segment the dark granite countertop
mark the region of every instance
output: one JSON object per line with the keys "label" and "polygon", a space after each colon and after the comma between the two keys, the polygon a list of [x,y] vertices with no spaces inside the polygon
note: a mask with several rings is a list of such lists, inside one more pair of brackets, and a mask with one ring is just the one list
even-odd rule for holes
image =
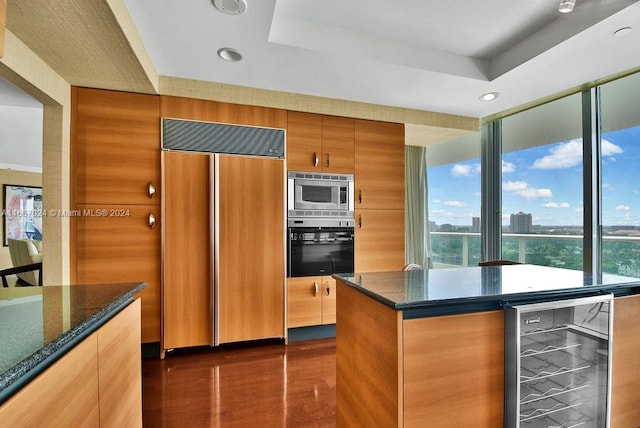
{"label": "dark granite countertop", "polygon": [[69,350],[105,323],[133,300],[133,296],[145,287],[147,283],[114,284],[0,288],[0,403],[2,403]]}
{"label": "dark granite countertop", "polygon": [[509,265],[507,266],[475,267],[370,273],[336,274],[332,276],[392,308],[403,311],[403,318],[411,318],[501,309],[505,304],[520,304],[604,293],[612,293],[617,296],[640,293],[640,279],[606,274],[600,279],[595,280],[581,271],[532,265]]}

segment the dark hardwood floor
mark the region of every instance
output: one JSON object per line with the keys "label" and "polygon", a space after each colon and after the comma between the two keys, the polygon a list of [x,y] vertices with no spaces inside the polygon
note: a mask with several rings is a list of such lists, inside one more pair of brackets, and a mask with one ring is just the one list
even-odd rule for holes
{"label": "dark hardwood floor", "polygon": [[336,372],[335,339],[319,339],[286,345],[275,343],[223,346],[219,348],[205,348],[178,350],[168,353],[165,359],[144,359],[143,364],[143,422],[146,427],[336,427]]}

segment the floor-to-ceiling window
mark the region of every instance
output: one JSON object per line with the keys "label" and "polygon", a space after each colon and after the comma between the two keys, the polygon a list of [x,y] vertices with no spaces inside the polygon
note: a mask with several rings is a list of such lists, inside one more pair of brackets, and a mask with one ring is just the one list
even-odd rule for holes
{"label": "floor-to-ceiling window", "polygon": [[476,266],[480,258],[480,214],[481,196],[480,179],[480,133],[474,133],[463,137],[427,148],[428,200],[428,215],[431,246],[432,253],[431,257],[434,268],[461,266]]}
{"label": "floor-to-ceiling window", "polygon": [[640,74],[636,74],[602,85],[601,90],[601,111],[602,193],[602,272],[640,277],[640,92]]}
{"label": "floor-to-ceiling window", "polygon": [[583,269],[583,181],[582,98],[580,94],[575,94],[503,119],[502,124],[502,208],[502,258],[519,262],[576,269]]}

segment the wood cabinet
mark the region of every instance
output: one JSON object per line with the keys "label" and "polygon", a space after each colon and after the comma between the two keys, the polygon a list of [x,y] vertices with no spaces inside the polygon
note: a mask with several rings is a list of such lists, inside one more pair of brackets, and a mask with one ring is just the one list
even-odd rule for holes
{"label": "wood cabinet", "polygon": [[[74,283],[93,284],[133,281],[143,281],[148,284],[141,294],[142,302],[142,342],[148,343],[160,341],[160,189],[160,104],[158,96],[72,87],[71,168],[71,207],[76,209],[72,223],[72,279]],[[148,227],[150,221],[155,222],[153,228]]]}
{"label": "wood cabinet", "polygon": [[314,276],[312,277],[287,278],[287,324],[288,328],[301,327],[335,323],[336,319],[336,280],[329,276]]}
{"label": "wood cabinet", "polygon": [[299,112],[289,112],[287,128],[287,170],[292,171],[338,173],[349,174],[354,174],[354,119],[341,117],[329,116]]}
{"label": "wood cabinet", "polygon": [[163,225],[164,230],[163,279],[163,349],[213,344],[212,313],[212,283],[211,268],[212,264],[211,217],[210,165],[211,155],[174,152],[164,152],[163,157],[163,203],[165,215]]}
{"label": "wood cabinet", "polygon": [[74,217],[76,232],[77,282],[81,284],[101,284],[123,282],[147,282],[147,286],[139,295],[142,301],[142,342],[158,342],[160,338],[160,295],[159,291],[160,277],[160,210],[158,206],[114,205],[101,205],[97,208],[92,205],[78,205],[78,216]]}
{"label": "wood cabinet", "polygon": [[0,418],[3,426],[43,426],[78,427],[82,426],[93,427],[142,427],[142,398],[140,354],[140,302],[136,300],[97,331],[85,339],[0,406]]}
{"label": "wood cabinet", "polygon": [[612,366],[611,403],[611,428],[640,427],[640,390],[638,386],[640,382],[640,331],[638,327],[638,317],[640,313],[640,295],[615,298],[613,308],[613,343]]}
{"label": "wood cabinet", "polygon": [[337,385],[337,426],[434,427],[449,427],[468,426],[490,428],[502,426],[504,406],[504,316],[502,311],[487,312],[413,319],[403,319],[403,314],[338,281],[339,292],[336,349],[337,375],[341,381]]}
{"label": "wood cabinet", "polygon": [[160,179],[160,137],[159,100],[158,96],[83,88],[73,88],[75,103],[74,149],[75,202],[79,204],[112,204],[159,205]]}
{"label": "wood cabinet", "polygon": [[404,219],[404,210],[388,210],[356,209],[355,214],[356,221],[354,234],[355,272],[397,271],[401,270],[405,263],[404,254],[404,236],[405,232]]}
{"label": "wood cabinet", "polygon": [[283,160],[231,155],[219,155],[216,167],[216,207],[218,211],[217,278],[217,318],[216,323],[218,342],[223,343],[273,337],[284,337],[284,292],[285,282],[284,203],[285,173]]}
{"label": "wood cabinet", "polygon": [[364,120],[355,120],[355,197],[356,209],[395,209],[404,210],[405,187],[404,180],[405,173],[404,148],[404,124],[379,122]]}

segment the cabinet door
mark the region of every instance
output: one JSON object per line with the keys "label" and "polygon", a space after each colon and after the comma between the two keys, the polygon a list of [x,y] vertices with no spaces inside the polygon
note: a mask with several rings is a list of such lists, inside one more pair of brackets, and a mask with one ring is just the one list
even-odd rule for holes
{"label": "cabinet door", "polygon": [[324,172],[333,173],[354,174],[354,119],[330,116],[323,116],[322,121],[322,168]]}
{"label": "cabinet door", "polygon": [[41,426],[58,427],[95,427],[100,426],[98,394],[97,353],[97,335],[94,333],[71,350],[15,394],[6,402],[0,406],[0,425],[4,427],[37,427]]}
{"label": "cabinet door", "polygon": [[323,162],[322,155],[322,145],[323,117],[317,114],[297,112],[288,112],[287,139],[287,170],[292,171],[315,172],[322,171]]}
{"label": "cabinet door", "polygon": [[329,276],[324,276],[322,279],[323,286],[322,307],[322,324],[334,324],[336,321],[336,290],[337,292],[336,280]]}
{"label": "cabinet door", "polygon": [[218,221],[218,240],[217,303],[217,335],[219,343],[274,337],[284,337],[285,242],[284,217],[284,165],[283,160],[241,156],[220,155],[217,174],[216,206]]}
{"label": "cabinet door", "polygon": [[404,265],[404,210],[356,210],[355,243],[355,272],[362,272],[391,271],[401,270]]}
{"label": "cabinet door", "polygon": [[355,125],[355,192],[356,208],[391,209],[404,209],[404,124],[356,120]]}
{"label": "cabinet door", "polygon": [[323,295],[323,277],[315,276],[313,277],[300,277],[287,279],[287,325],[290,328],[318,325],[322,323]]}
{"label": "cabinet door", "polygon": [[[74,88],[76,102],[74,113],[73,140],[75,145],[73,156],[76,192],[75,196],[77,204],[119,204],[160,205],[158,195],[160,184],[160,139],[159,96],[80,88]],[[150,194],[150,184],[155,190],[155,194]]]}
{"label": "cabinet door", "polygon": [[211,155],[171,152],[163,154],[163,202],[164,210],[163,227],[164,233],[163,264],[163,349],[212,344],[211,293],[211,260],[210,203],[211,199],[209,170]]}
{"label": "cabinet door", "polygon": [[98,378],[100,414],[100,427],[142,427],[142,386],[140,332],[140,301],[136,300],[97,331]]}
{"label": "cabinet door", "polygon": [[146,282],[147,286],[140,294],[142,305],[142,342],[160,342],[160,221],[159,206],[104,206],[78,205],[79,213],[83,214],[75,218],[76,232],[77,284],[100,284],[120,282]]}

